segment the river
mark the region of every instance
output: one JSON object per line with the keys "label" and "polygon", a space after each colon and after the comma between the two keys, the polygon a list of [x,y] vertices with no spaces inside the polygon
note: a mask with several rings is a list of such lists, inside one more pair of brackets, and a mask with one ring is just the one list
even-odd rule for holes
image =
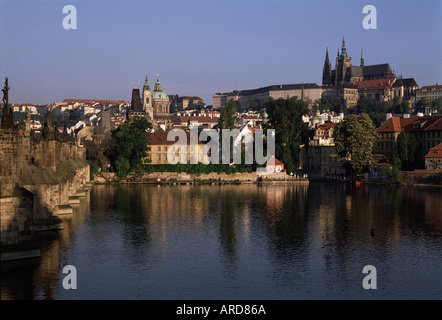
{"label": "river", "polygon": [[[57,232],[39,234],[40,259],[1,263],[1,299],[87,300],[91,299],[144,300],[196,299],[251,300],[346,299],[442,299],[442,189],[407,188],[367,185],[357,189],[345,184],[312,182],[308,185],[134,185],[98,185],[93,187],[71,216],[64,216],[64,229]],[[64,278],[75,274],[63,273],[63,268],[68,265],[75,268],[76,289],[64,289],[63,282]],[[362,285],[366,276],[376,288],[367,289]],[[373,266],[372,272],[363,272],[364,266]],[[375,226],[376,234],[370,235],[370,229]]]}

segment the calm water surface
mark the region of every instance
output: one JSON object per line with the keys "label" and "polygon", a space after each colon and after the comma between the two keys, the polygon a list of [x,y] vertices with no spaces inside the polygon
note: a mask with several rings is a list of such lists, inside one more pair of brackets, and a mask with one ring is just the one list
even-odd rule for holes
{"label": "calm water surface", "polygon": [[[147,185],[94,186],[71,217],[64,218],[64,229],[56,234],[45,234],[41,240],[42,257],[38,259],[1,264],[1,299],[10,299],[287,299],[442,299],[442,193],[440,189],[403,189],[374,186],[366,186],[357,190],[345,184],[312,183],[308,186],[296,185],[151,186]],[[77,290],[63,290],[64,265],[74,265],[77,270]],[[365,265],[373,265],[377,271],[377,290],[365,290],[362,285],[365,275],[362,271]],[[371,226],[376,226],[376,236],[370,236]]]}

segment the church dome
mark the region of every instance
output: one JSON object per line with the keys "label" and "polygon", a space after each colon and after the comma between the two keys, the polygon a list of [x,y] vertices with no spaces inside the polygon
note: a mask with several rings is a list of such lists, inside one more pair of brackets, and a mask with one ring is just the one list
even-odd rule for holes
{"label": "church dome", "polygon": [[166,93],[162,91],[160,82],[159,81],[158,74],[157,76],[157,80],[155,84],[154,90],[152,93],[152,99],[169,99],[169,97]]}
{"label": "church dome", "polygon": [[165,92],[161,91],[153,91],[152,94],[152,99],[169,99],[169,97]]}

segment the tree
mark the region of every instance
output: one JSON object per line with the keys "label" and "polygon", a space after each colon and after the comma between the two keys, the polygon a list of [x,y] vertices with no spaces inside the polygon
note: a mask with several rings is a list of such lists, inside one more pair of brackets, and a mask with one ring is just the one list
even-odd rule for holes
{"label": "tree", "polygon": [[337,114],[344,113],[344,115],[348,115],[348,113],[345,101],[334,95],[326,95],[316,101],[315,104],[321,113],[325,110],[333,111],[337,113]]}
{"label": "tree", "polygon": [[402,170],[408,171],[413,170],[415,166],[417,147],[417,142],[407,131],[402,131],[399,135],[397,141],[397,156],[401,161],[402,167],[401,165]]}
{"label": "tree", "polygon": [[260,108],[260,104],[258,100],[254,97],[252,97],[249,102],[249,109],[254,111],[258,111],[262,108]]}
{"label": "tree", "polygon": [[351,167],[356,173],[360,173],[365,167],[371,164],[372,160],[372,150],[375,143],[378,138],[378,133],[369,116],[365,114],[351,115],[338,123],[335,128],[334,138],[337,152],[343,157],[351,157],[350,161]]}
{"label": "tree", "polygon": [[115,168],[120,176],[124,176],[128,173],[135,170],[145,169],[144,166],[147,161],[148,152],[150,149],[148,145],[149,132],[152,126],[150,122],[144,117],[135,116],[130,118],[122,123],[117,130],[113,132],[116,141],[116,145],[114,159]]}
{"label": "tree", "polygon": [[218,123],[220,129],[229,129],[231,130],[235,128],[237,122],[237,118],[236,114],[238,110],[237,107],[237,103],[232,99],[230,100],[229,100],[225,106],[221,109],[220,116]]}
{"label": "tree", "polygon": [[193,104],[193,99],[191,99],[193,98],[189,99],[188,104],[186,110],[191,110],[195,109],[194,102]]}
{"label": "tree", "polygon": [[393,108],[391,104],[387,102],[383,101],[381,102],[377,102],[373,100],[368,96],[364,96],[360,98],[355,108],[357,114],[366,113],[372,120],[375,125],[379,126],[385,121],[386,113],[390,113],[393,112]]}
{"label": "tree", "polygon": [[441,115],[442,113],[442,97],[439,98],[434,100],[433,100],[431,104],[432,104],[433,113],[438,113],[436,114]]}
{"label": "tree", "polygon": [[421,98],[416,104],[415,113],[424,112],[425,112],[425,108],[431,106],[431,102],[429,101],[425,98]]}
{"label": "tree", "polygon": [[399,104],[393,105],[393,112],[396,114],[401,114],[408,113],[410,112],[409,101],[405,100]]}
{"label": "tree", "polygon": [[309,110],[304,102],[295,98],[283,99],[281,98],[276,100],[269,100],[266,104],[266,111],[268,114],[268,121],[267,128],[275,129],[275,157],[284,163],[287,172],[295,172],[301,145],[306,143],[308,129],[308,125],[301,119],[303,115],[308,114]]}

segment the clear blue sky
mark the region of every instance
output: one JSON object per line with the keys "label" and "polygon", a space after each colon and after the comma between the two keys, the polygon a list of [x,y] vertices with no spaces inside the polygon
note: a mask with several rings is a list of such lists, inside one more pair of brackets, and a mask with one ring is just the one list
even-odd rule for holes
{"label": "clear blue sky", "polygon": [[[4,77],[9,77],[11,102],[50,103],[68,98],[101,99],[131,99],[132,82],[141,87],[147,71],[152,87],[158,73],[164,91],[169,94],[201,96],[207,104],[212,104],[212,94],[237,89],[250,89],[273,84],[309,82],[321,84],[325,51],[328,46],[332,65],[344,34],[348,53],[352,56],[354,65],[359,65],[362,45],[366,65],[388,62],[397,75],[414,78],[420,86],[442,83],[442,0],[411,1],[359,0],[266,0],[139,0],[114,1],[104,0],[0,0],[0,83],[3,87]],[[366,30],[362,27],[363,7],[370,4],[377,8],[377,30]],[[77,10],[77,30],[65,30],[62,25],[64,5],[74,5]]]}

